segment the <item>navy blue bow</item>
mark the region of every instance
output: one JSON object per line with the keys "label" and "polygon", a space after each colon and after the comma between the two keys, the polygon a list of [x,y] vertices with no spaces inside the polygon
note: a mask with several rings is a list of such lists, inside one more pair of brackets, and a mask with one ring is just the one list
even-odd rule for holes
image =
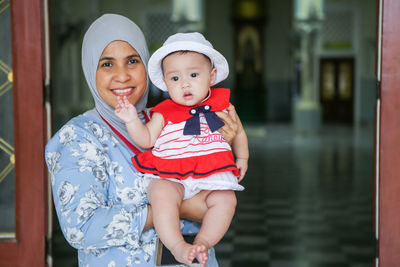
{"label": "navy blue bow", "polygon": [[206,119],[208,125],[212,132],[216,131],[224,125],[224,122],[214,113],[216,112],[211,111],[211,106],[207,105],[202,105],[204,106],[199,106],[195,108],[190,109],[189,113],[193,116],[187,120],[184,128],[183,135],[200,135],[200,116],[199,118],[200,113],[203,113]]}

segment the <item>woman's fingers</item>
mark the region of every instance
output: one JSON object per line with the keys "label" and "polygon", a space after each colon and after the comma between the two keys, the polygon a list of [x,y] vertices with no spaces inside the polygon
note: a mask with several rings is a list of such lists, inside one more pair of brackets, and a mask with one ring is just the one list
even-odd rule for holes
{"label": "woman's fingers", "polygon": [[238,118],[238,116],[235,108],[233,104],[230,103],[227,109],[228,112],[232,119],[236,122]]}
{"label": "woman's fingers", "polygon": [[[221,115],[220,117],[224,122],[224,126],[223,126],[218,130],[223,136],[228,143],[232,143],[233,139],[236,135],[237,126],[236,128],[235,123],[232,119],[231,119],[229,115],[220,113],[222,114]],[[218,116],[220,115],[219,113]]]}
{"label": "woman's fingers", "polygon": [[237,133],[238,127],[239,127],[238,122],[238,117],[235,109],[233,105],[231,103],[227,109],[228,113],[224,112],[216,112],[217,115],[223,120],[224,124],[225,125],[218,130],[223,136],[228,143],[232,143],[233,140]]}

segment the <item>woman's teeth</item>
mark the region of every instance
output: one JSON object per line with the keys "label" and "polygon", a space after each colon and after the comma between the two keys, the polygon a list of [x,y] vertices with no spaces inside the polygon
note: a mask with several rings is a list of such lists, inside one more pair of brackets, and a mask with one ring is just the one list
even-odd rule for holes
{"label": "woman's teeth", "polygon": [[134,87],[130,87],[132,88],[120,89],[115,89],[111,90],[114,95],[119,96],[126,96],[131,95],[134,89]]}
{"label": "woman's teeth", "polygon": [[116,93],[126,93],[132,90],[132,88],[128,88],[126,89],[114,89],[113,91]]}

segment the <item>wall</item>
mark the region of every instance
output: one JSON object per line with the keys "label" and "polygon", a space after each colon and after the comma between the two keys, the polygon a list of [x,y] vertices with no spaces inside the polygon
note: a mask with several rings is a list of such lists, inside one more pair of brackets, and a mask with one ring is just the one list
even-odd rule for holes
{"label": "wall", "polygon": [[234,58],[233,33],[233,27],[231,21],[231,0],[220,0],[216,1],[210,0],[205,0],[205,15],[206,21],[204,34],[218,51],[225,56],[229,64],[230,69],[230,73],[227,79],[221,83],[221,85],[229,88],[233,87],[234,68],[233,67]]}
{"label": "wall", "polygon": [[266,45],[266,52],[264,60],[266,64],[265,76],[264,77],[267,90],[267,117],[269,121],[290,121],[292,112],[293,84],[293,76],[294,72],[293,65],[294,48],[293,42],[295,41],[292,29],[292,1],[288,0],[280,1],[269,0],[268,3],[268,17],[265,35],[267,40]]}
{"label": "wall", "polygon": [[[354,34],[355,40],[355,45],[350,54],[355,57],[356,76],[355,85],[354,112],[353,117],[356,126],[372,126],[374,123],[374,112],[376,84],[375,64],[376,28],[376,13],[377,8],[375,0],[368,0],[364,1],[354,0],[350,0],[346,1],[342,0],[331,0],[326,2],[329,9],[345,10],[349,10],[354,14],[355,20],[355,30]],[[344,55],[338,51],[332,54],[338,56]]]}
{"label": "wall", "polygon": [[358,108],[356,112],[357,123],[361,126],[373,126],[375,123],[375,112],[376,86],[376,40],[377,36],[376,32],[377,28],[377,0],[368,0],[360,6],[361,10],[361,20],[360,24],[361,32],[361,36],[359,45],[360,47],[360,63],[361,67],[360,76],[360,88],[359,86],[360,93],[357,99],[358,103]]}
{"label": "wall", "polygon": [[[153,0],[141,1],[119,0],[114,1],[102,0],[92,0],[86,1],[70,0],[68,1],[51,1],[52,56],[52,69],[53,75],[52,84],[54,113],[56,120],[55,129],[64,124],[67,119],[88,109],[93,106],[90,94],[81,70],[80,61],[80,51],[81,41],[85,30],[95,18],[104,13],[118,13],[129,17],[141,27],[147,38],[148,34],[146,19],[146,14],[157,11],[167,13],[171,10],[171,0]],[[293,88],[293,81],[294,73],[293,66],[294,48],[296,40],[292,28],[292,0],[265,0],[267,19],[265,26],[264,74],[265,100],[265,114],[268,122],[291,122],[294,93]],[[358,7],[359,25],[357,55],[358,74],[355,109],[355,120],[357,124],[373,124],[374,115],[373,111],[375,90],[375,50],[376,8],[375,0],[327,0],[327,5],[348,5]],[[220,85],[233,88],[234,69],[232,65],[234,61],[233,30],[230,13],[232,0],[204,0],[204,8],[205,22],[204,33],[214,46],[218,50],[225,56],[230,64],[230,76]]]}
{"label": "wall", "polygon": [[[291,121],[293,100],[295,96],[293,81],[294,74],[293,61],[296,38],[292,28],[292,0],[275,1],[267,0],[266,8],[267,18],[265,29],[264,78],[264,85],[267,91],[265,95],[266,107],[265,113],[268,122],[281,121]],[[356,96],[354,106],[354,120],[357,125],[370,125],[374,122],[375,76],[375,53],[376,19],[376,0],[326,0],[326,6],[349,6],[357,10],[358,30],[356,37],[357,43],[355,54],[357,65],[357,79],[355,92]],[[206,0],[206,24],[205,33],[219,51],[224,54],[229,63],[234,62],[233,45],[225,45],[233,40],[233,29],[230,19],[230,7],[232,0],[222,0],[216,1]],[[229,87],[233,87],[234,70],[231,63],[231,74],[225,83]]]}
{"label": "wall", "polygon": [[[265,115],[268,121],[290,121],[291,113],[292,84],[291,79],[292,75],[291,34],[291,1],[286,0],[282,1],[267,1],[266,6],[266,12],[267,16],[264,28],[264,40],[265,44],[264,59],[264,87],[267,91],[265,95],[266,108]],[[206,0],[206,24],[205,33],[210,40],[214,45],[227,59],[230,64],[230,68],[231,74],[223,84],[230,88],[234,87],[234,70],[233,66],[234,58],[234,47],[232,43],[233,37],[233,26],[231,22],[231,7],[232,1],[228,0],[220,0],[218,1]]]}

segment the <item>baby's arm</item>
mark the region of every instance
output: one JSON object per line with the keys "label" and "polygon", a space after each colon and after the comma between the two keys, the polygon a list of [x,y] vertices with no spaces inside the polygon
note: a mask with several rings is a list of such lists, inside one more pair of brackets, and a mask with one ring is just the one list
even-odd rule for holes
{"label": "baby's arm", "polygon": [[240,175],[238,178],[239,183],[242,179],[243,179],[248,167],[249,152],[247,136],[245,132],[242,124],[239,118],[237,118],[238,128],[237,134],[233,140],[232,147],[236,157],[236,163],[240,171]]}
{"label": "baby's arm", "polygon": [[124,121],[130,136],[135,143],[141,147],[146,149],[154,146],[156,140],[161,133],[164,122],[163,116],[159,113],[153,113],[151,120],[147,124],[143,124],[137,114],[136,108],[128,101],[126,97],[118,97],[118,103],[115,109],[115,113],[120,119]]}

